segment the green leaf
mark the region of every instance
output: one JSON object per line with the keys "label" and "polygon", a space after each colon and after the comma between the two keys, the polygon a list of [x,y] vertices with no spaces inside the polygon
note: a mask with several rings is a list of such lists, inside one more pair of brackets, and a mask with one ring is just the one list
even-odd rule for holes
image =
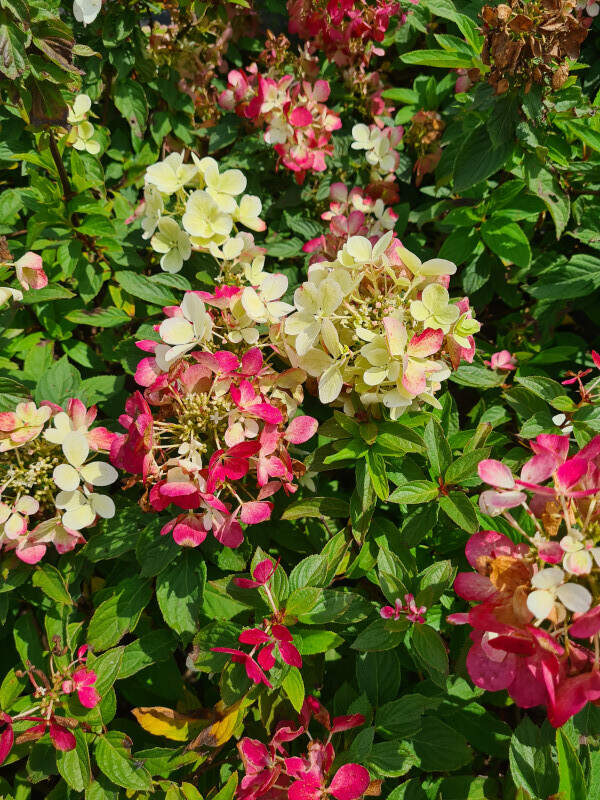
{"label": "green leaf", "polygon": [[341,498],[329,497],[309,497],[300,499],[289,504],[281,515],[281,519],[288,520],[302,519],[307,517],[322,518],[345,518],[349,517],[349,503]]}
{"label": "green leaf", "polygon": [[300,631],[294,628],[294,641],[298,648],[301,655],[311,655],[325,652],[335,649],[340,645],[344,643],[344,639],[335,632],[326,630],[316,630],[304,629]]}
{"label": "green leaf", "polygon": [[419,730],[412,739],[415,753],[419,759],[419,765],[422,770],[429,772],[442,772],[453,771],[462,767],[472,760],[472,753],[464,736],[460,733],[441,721],[432,717],[425,717]]}
{"label": "green leaf", "polygon": [[557,793],[559,782],[558,771],[553,759],[551,744],[554,737],[549,729],[545,735],[526,715],[516,728],[511,740],[509,754],[510,769],[512,778],[516,786],[525,790],[533,797],[545,798]]}
{"label": "green leaf", "polygon": [[34,394],[34,398],[38,404],[45,400],[50,401],[59,405],[64,405],[66,400],[72,397],[78,397],[81,390],[81,379],[79,371],[70,364],[67,357],[63,356],[60,360],[56,361],[40,378]]}
{"label": "green leaf", "polygon": [[40,289],[33,289],[23,293],[22,303],[28,305],[39,303],[72,298],[76,296],[73,292],[59,284],[52,284]]}
{"label": "green leaf", "polygon": [[450,464],[452,459],[451,450],[441,425],[435,417],[431,417],[427,423],[424,433],[424,437],[427,455],[433,473],[436,477],[442,475]]}
{"label": "green leaf", "polygon": [[63,578],[59,571],[48,563],[37,567],[32,579],[33,585],[39,588],[49,597],[53,600],[61,604],[68,605],[73,605],[73,602]]}
{"label": "green leaf", "polygon": [[463,529],[469,533],[475,533],[478,528],[478,523],[476,511],[466,495],[459,491],[451,491],[446,495],[441,495],[438,501],[440,507],[450,519]]}
{"label": "green leaf", "polygon": [[576,751],[563,730],[560,728],[557,732],[557,737],[556,741],[558,760],[559,782],[559,793],[570,800],[588,800],[589,796],[582,766],[578,758]]}
{"label": "green leaf", "polygon": [[449,670],[448,658],[445,646],[439,634],[430,626],[430,625],[417,623],[413,625],[411,637],[411,644],[421,661],[429,668],[442,675],[447,675]]}
{"label": "green leaf", "polygon": [[483,240],[490,250],[504,260],[515,264],[521,267],[528,267],[531,261],[531,249],[527,238],[517,223],[503,220],[500,216],[493,215],[481,225],[481,233]]}
{"label": "green leaf", "polygon": [[90,311],[83,309],[75,310],[70,312],[66,315],[66,319],[73,323],[105,328],[117,327],[131,321],[131,317],[124,311],[115,307],[103,308],[99,307]]}
{"label": "green leaf", "polygon": [[439,490],[437,485],[431,481],[421,480],[417,480],[399,486],[392,492],[388,499],[392,502],[410,504],[417,504],[429,502],[438,496]]}
{"label": "green leaf", "polygon": [[135,298],[139,298],[155,305],[160,306],[178,305],[180,300],[174,293],[151,277],[138,273],[130,271],[119,271],[115,273],[115,278],[122,288]]}
{"label": "green leaf", "polygon": [[296,667],[291,667],[282,681],[282,686],[294,709],[299,713],[302,708],[305,696],[305,689],[303,679],[300,670]]}
{"label": "green leaf", "polygon": [[200,552],[187,549],[174,567],[160,573],[157,579],[156,594],[159,606],[166,623],[181,636],[186,635],[190,637],[196,632],[198,615],[202,603],[202,599],[206,578],[206,564]]}
{"label": "green leaf", "polygon": [[512,153],[514,146],[513,141],[505,141],[500,147],[494,147],[485,126],[480,125],[466,138],[457,156],[454,169],[454,187],[457,192],[463,192],[492,175],[503,167]]}
{"label": "green leaf", "polygon": [[118,678],[123,679],[131,676],[157,662],[165,661],[172,656],[176,645],[175,637],[169,630],[161,629],[146,634],[124,647],[122,660],[119,671]]}
{"label": "green leaf", "polygon": [[516,376],[515,381],[526,388],[537,396],[541,398],[551,405],[559,398],[567,397],[563,386],[557,382],[544,376]]}
{"label": "green leaf", "polygon": [[378,707],[397,697],[401,679],[401,667],[399,658],[396,650],[381,652],[370,652],[360,653],[356,659],[356,674],[359,690],[365,692],[372,706]]}
{"label": "green leaf", "polygon": [[152,591],[150,584],[138,577],[134,577],[123,580],[112,590],[113,594],[96,609],[89,624],[87,641],[94,650],[98,651],[105,650],[117,644],[125,634],[134,630],[138,623],[142,612],[151,599]]}
{"label": "green leaf", "polygon": [[404,617],[397,620],[388,620],[380,618],[371,623],[368,627],[361,631],[352,644],[352,648],[356,650],[369,652],[390,650],[398,646],[401,642],[403,638],[403,633],[409,626],[408,622]]}
{"label": "green leaf", "polygon": [[387,478],[384,458],[372,449],[367,450],[367,464],[372,486],[377,496],[385,503],[389,495],[389,483]]}
{"label": "green leaf", "polygon": [[355,468],[356,485],[350,500],[350,514],[353,536],[357,541],[362,542],[367,534],[376,505],[376,497],[369,471],[364,461],[360,461]]}
{"label": "green leaf", "polygon": [[558,240],[566,228],[570,215],[570,200],[568,195],[564,192],[555,176],[541,164],[535,156],[526,156],[524,163],[524,177],[530,190],[544,201],[552,217],[556,230],[556,237]]}
{"label": "green leaf", "polygon": [[56,750],[56,762],[59,773],[63,777],[70,788],[77,792],[82,792],[90,785],[92,778],[90,759],[88,747],[85,735],[81,728],[77,728],[73,733],[75,737],[76,745],[74,749],[69,751]]}
{"label": "green leaf", "polygon": [[460,485],[461,481],[472,478],[477,477],[477,466],[479,462],[490,457],[491,448],[479,448],[465,453],[450,464],[444,475],[444,482],[446,485],[451,484]]}
{"label": "green leaf", "polygon": [[435,50],[424,49],[406,53],[400,56],[401,61],[407,64],[427,66],[448,69],[465,68],[469,68],[473,67],[473,57],[461,52],[452,52],[445,50]]}
{"label": "green leaf", "polygon": [[152,783],[151,775],[144,766],[131,757],[131,740],[123,733],[116,731],[110,731],[98,738],[95,749],[95,755],[98,766],[103,773],[115,784],[126,789],[141,791],[146,791],[150,790]]}
{"label": "green leaf", "polygon": [[148,114],[148,105],[145,92],[141,84],[133,79],[130,75],[126,80],[117,80],[114,85],[114,99],[115,105],[128,122],[131,128],[132,135],[141,139],[146,126]]}
{"label": "green leaf", "polygon": [[401,741],[387,741],[374,744],[366,759],[365,764],[369,771],[371,778],[378,779],[389,777],[395,778],[403,776],[414,766],[419,765],[419,759],[410,743]]}

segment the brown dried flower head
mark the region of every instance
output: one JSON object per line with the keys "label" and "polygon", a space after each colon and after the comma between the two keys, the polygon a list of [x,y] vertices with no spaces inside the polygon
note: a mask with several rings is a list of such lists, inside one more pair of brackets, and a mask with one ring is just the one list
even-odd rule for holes
{"label": "brown dried flower head", "polygon": [[483,23],[482,30],[485,36],[482,58],[483,63],[491,67],[487,79],[498,95],[504,93],[512,86],[523,86],[526,94],[534,83],[558,90],[564,85],[569,73],[568,59],[575,60],[579,57],[580,48],[589,31],[573,13],[576,4],[575,0],[511,0],[510,4],[502,3],[496,6],[483,6],[481,13]]}

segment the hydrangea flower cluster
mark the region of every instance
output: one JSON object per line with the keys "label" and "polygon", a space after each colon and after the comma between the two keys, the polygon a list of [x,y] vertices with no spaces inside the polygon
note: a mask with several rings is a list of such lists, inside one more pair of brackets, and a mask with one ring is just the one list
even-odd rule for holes
{"label": "hydrangea flower cluster", "polygon": [[325,157],[333,153],[331,134],[342,126],[341,119],[326,106],[330,91],[329,82],[320,78],[314,82],[297,80],[290,74],[274,77],[261,75],[256,65],[252,65],[247,71],[233,69],[228,76],[228,87],[219,97],[219,103],[224,109],[235,112],[238,116],[250,120],[258,127],[265,127],[264,141],[274,146],[281,163],[294,173],[297,183],[302,184],[308,172],[320,172],[326,169]]}
{"label": "hydrangea flower cluster", "polygon": [[73,106],[69,108],[67,120],[71,127],[66,142],[77,150],[84,151],[93,155],[97,155],[100,151],[100,143],[93,138],[95,132],[93,124],[88,119],[91,109],[91,98],[86,94],[80,94],[75,97]]}
{"label": "hydrangea flower cluster", "polygon": [[266,675],[276,664],[275,651],[283,663],[299,669],[302,667],[302,657],[293,642],[292,634],[282,622],[284,616],[278,608],[271,591],[270,584],[277,567],[271,560],[267,559],[258,563],[252,572],[252,579],[236,578],[234,582],[239,588],[254,589],[262,588],[272,610],[271,617],[263,620],[262,626],[246,629],[237,637],[240,644],[250,646],[250,653],[236,648],[220,647],[212,648],[213,652],[223,653],[231,656],[234,663],[240,663],[244,665],[248,678],[255,684],[263,684],[269,688],[273,688]]}
{"label": "hydrangea flower cluster", "polygon": [[[470,624],[473,629],[467,667],[475,684],[491,691],[507,689],[514,701],[524,708],[545,704],[550,722],[558,727],[590,701],[600,700],[600,608],[596,577],[600,570],[600,538],[597,503],[600,496],[600,435],[594,438],[574,455],[569,456],[569,436],[542,434],[530,443],[534,455],[525,463],[518,477],[501,461],[485,460],[479,464],[479,477],[493,487],[481,493],[480,510],[491,516],[502,515],[522,539],[518,545],[499,532],[485,531],[473,535],[467,544],[466,557],[477,572],[458,574],[454,590],[466,600],[478,604],[466,614],[453,615],[451,621]],[[519,507],[527,520],[521,526],[512,513]]]}
{"label": "hydrangea flower cluster", "polygon": [[[43,266],[42,258],[39,254],[29,251],[13,263],[11,254],[6,245],[5,237],[0,237],[0,265],[14,268],[16,278],[23,289],[28,290],[35,290],[43,288],[48,285],[48,279]],[[0,307],[10,300],[20,302],[23,298],[23,294],[20,290],[10,287],[0,287]]]}
{"label": "hydrangea flower cluster", "polygon": [[194,250],[211,253],[216,257],[223,257],[223,249],[236,236],[238,224],[257,232],[266,229],[260,217],[262,205],[258,197],[244,193],[248,181],[243,173],[236,169],[220,172],[218,163],[211,157],[200,159],[192,152],[192,163],[185,163],[183,153],[173,153],[147,169],[142,222],[143,238],[150,239],[152,248],[161,255],[160,264],[164,272],[177,273]]}
{"label": "hydrangea flower cluster", "polygon": [[66,411],[59,406],[45,402],[39,408],[32,402],[20,402],[13,412],[0,413],[0,453],[6,454],[0,464],[0,545],[4,550],[13,551],[20,560],[31,565],[39,562],[45,554],[48,544],[52,543],[60,554],[69,551],[84,540],[80,530],[94,525],[98,517],[108,519],[115,515],[115,504],[109,496],[96,492],[96,487],[110,486],[117,478],[117,472],[111,465],[90,456],[90,452],[109,451],[114,435],[103,427],[91,428],[97,413],[96,406],[87,410],[79,399],[70,399]]}
{"label": "hydrangea flower cluster", "polygon": [[374,241],[394,227],[398,216],[391,207],[387,206],[381,198],[374,199],[364,190],[357,186],[350,190],[343,182],[331,184],[329,210],[322,214],[321,218],[329,222],[329,231],[307,242],[302,248],[304,252],[311,253],[311,262],[335,259],[339,251],[350,236],[362,236]]}
{"label": "hydrangea flower cluster", "polygon": [[[376,0],[372,2],[360,0],[288,0],[287,6],[289,15],[289,31],[310,42],[312,50],[321,50],[328,60],[343,68],[352,65],[367,66],[374,55],[383,56],[385,51],[378,45],[383,41],[391,20],[395,19],[402,25],[406,16],[401,11],[401,4],[392,0]],[[419,0],[411,0],[414,4]]]}
{"label": "hydrangea flower cluster", "polygon": [[[171,532],[178,544],[195,547],[203,542],[209,530],[225,546],[237,548],[243,539],[241,524],[261,523],[270,517],[273,504],[267,499],[282,488],[287,494],[296,491],[295,479],[305,471],[302,464],[291,457],[288,447],[305,442],[316,432],[317,421],[308,416],[294,416],[302,397],[301,385],[306,375],[300,370],[274,371],[258,347],[247,348],[241,336],[256,332],[256,325],[241,307],[242,317],[234,318],[232,303],[244,302],[244,293],[237,287],[226,287],[212,295],[205,292],[187,292],[180,306],[165,308],[166,318],[156,329],[161,341],[145,340],[137,344],[153,354],[140,362],[135,378],[145,389],[132,395],[120,420],[127,432],[115,438],[110,455],[114,465],[141,478],[150,489],[148,501],[153,510],[161,511],[173,504],[182,511],[162,529],[163,534]],[[253,314],[257,305],[268,320],[279,312],[277,302],[265,299],[277,292],[264,290],[260,295],[254,289],[247,304]],[[218,347],[230,332],[240,333],[240,356]]]}
{"label": "hydrangea flower cluster", "polygon": [[[48,731],[52,744],[57,751],[69,751],[76,748],[76,740],[72,731],[78,727],[78,721],[71,717],[61,716],[59,712],[70,713],[67,704],[70,694],[76,694],[79,702],[84,709],[94,709],[102,699],[95,688],[97,676],[94,671],[86,667],[88,645],[80,646],[74,660],[64,668],[57,667],[55,656],[65,656],[68,650],[60,650],[56,645],[50,655],[50,676],[30,665],[26,672],[17,671],[17,677],[28,677],[33,687],[32,700],[33,706],[23,713],[11,716],[0,709],[0,765],[4,762],[15,744],[38,741]],[[15,724],[20,730],[24,721],[34,723],[23,732],[15,734]]]}
{"label": "hydrangea flower cluster", "polygon": [[395,174],[399,164],[399,154],[395,149],[402,139],[404,131],[402,126],[386,127],[380,127],[374,124],[368,126],[362,123],[358,123],[352,127],[353,141],[351,147],[356,150],[364,150],[367,163],[371,166],[371,179],[375,181],[384,180],[387,176]]}
{"label": "hydrangea flower cluster", "polygon": [[309,266],[308,279],[294,293],[294,313],[287,316],[273,335],[274,342],[293,364],[318,379],[319,397],[322,403],[341,402],[348,413],[354,413],[351,395],[354,390],[364,405],[371,406],[381,403],[390,410],[391,418],[397,418],[404,410],[422,401],[438,406],[434,395],[461,360],[472,361],[475,348],[473,337],[480,327],[472,315],[467,298],[451,301],[447,288],[450,277],[457,269],[452,262],[437,258],[423,262],[394,239],[391,230],[374,243],[362,236],[351,236],[338,253],[335,261],[316,263]]}
{"label": "hydrangea flower cluster", "polygon": [[[279,722],[268,746],[257,740],[244,737],[237,746],[246,772],[236,792],[237,800],[257,800],[262,797],[274,800],[317,800],[330,795],[338,800],[356,800],[368,790],[371,783],[369,772],[365,767],[355,763],[344,764],[331,776],[331,770],[336,753],[331,742],[333,735],[364,725],[365,717],[359,714],[336,717],[331,721],[329,713],[315,697],[309,696],[305,700],[297,723],[286,721]],[[284,745],[306,735],[309,741],[306,753],[300,756],[290,756]],[[314,738],[309,731],[309,725],[313,719],[325,729],[328,738],[322,739]]]}

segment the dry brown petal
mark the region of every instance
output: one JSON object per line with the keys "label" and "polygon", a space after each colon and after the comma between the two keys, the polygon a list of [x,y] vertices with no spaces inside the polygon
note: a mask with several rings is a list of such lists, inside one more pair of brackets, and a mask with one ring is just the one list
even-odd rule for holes
{"label": "dry brown petal", "polygon": [[499,81],[498,82],[496,86],[496,93],[498,94],[502,94],[509,90],[509,83],[507,79],[504,78]]}
{"label": "dry brown petal", "polygon": [[512,11],[511,7],[505,4],[499,4],[496,9],[498,18],[501,22],[505,22],[510,19],[511,15],[512,15]]}
{"label": "dry brown petal", "polygon": [[483,6],[481,13],[482,18],[486,24],[493,26],[497,25],[498,17],[497,10],[490,6]]}
{"label": "dry brown petal", "polygon": [[561,89],[567,79],[569,75],[569,69],[567,65],[563,64],[556,69],[553,74],[551,80],[552,88],[555,90]]}
{"label": "dry brown petal", "polygon": [[509,22],[508,27],[515,33],[521,33],[531,31],[534,26],[533,20],[523,14],[519,14]]}

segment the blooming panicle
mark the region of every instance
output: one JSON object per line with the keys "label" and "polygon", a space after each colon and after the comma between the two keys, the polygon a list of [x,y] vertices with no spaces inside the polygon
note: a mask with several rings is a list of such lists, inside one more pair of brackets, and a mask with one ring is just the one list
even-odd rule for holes
{"label": "blooming panicle", "polygon": [[161,270],[171,273],[178,273],[194,251],[208,252],[217,258],[223,258],[232,251],[239,255],[245,243],[239,225],[254,231],[263,231],[266,225],[260,218],[262,203],[258,197],[245,193],[247,182],[245,175],[238,169],[221,170],[217,161],[211,157],[199,158],[192,152],[190,161],[185,161],[185,153],[171,152],[164,160],[148,167],[146,172],[141,224],[144,239],[149,239],[153,250],[160,255]]}
{"label": "blooming panicle", "polygon": [[[524,541],[517,545],[503,534],[488,530],[472,535],[465,551],[474,572],[459,573],[454,584],[456,593],[474,605],[468,613],[451,616],[450,621],[470,624],[472,645],[466,661],[470,676],[478,686],[493,691],[507,689],[514,702],[523,707],[546,706],[550,722],[558,727],[588,703],[600,699],[600,665],[598,661],[598,635],[600,631],[600,598],[597,594],[595,575],[600,569],[600,551],[596,504],[600,494],[600,435],[594,438],[572,456],[568,435],[540,434],[530,443],[533,453],[516,476],[504,463],[489,458],[478,465],[480,478],[493,487],[480,494],[481,512],[493,516],[502,515]],[[536,533],[528,535],[512,515],[512,509],[522,507]]]}
{"label": "blooming panicle", "polygon": [[52,403],[42,403],[39,408],[32,402],[20,402],[13,411],[0,413],[0,452],[8,453],[0,466],[0,547],[13,552],[23,563],[34,564],[42,560],[50,543],[61,553],[69,551],[84,540],[80,531],[93,525],[98,517],[111,518],[116,510],[110,496],[95,492],[96,488],[111,485],[118,477],[113,466],[90,455],[90,451],[103,452],[110,449],[114,435],[102,426],[92,427],[97,411],[95,407],[87,409],[79,399],[69,399],[66,410]]}
{"label": "blooming panicle", "polygon": [[374,241],[360,235],[348,237],[333,261],[313,263],[308,269],[308,278],[294,293],[294,312],[286,317],[271,336],[279,352],[286,355],[290,362],[318,380],[320,402],[343,404],[348,412],[354,413],[349,396],[355,390],[364,406],[385,405],[395,419],[406,409],[424,402],[437,406],[434,394],[462,360],[472,361],[475,349],[473,337],[480,327],[472,315],[467,298],[452,301],[446,287],[457,266],[439,257],[424,262],[403,247],[389,232]]}
{"label": "blooming panicle", "polygon": [[[333,734],[365,724],[365,718],[359,714],[334,719],[331,726],[329,714],[316,698],[309,696],[305,700],[296,725],[293,721],[280,721],[269,743],[265,744],[257,740],[245,737],[237,744],[245,773],[236,791],[237,800],[257,800],[262,797],[273,800],[319,800],[331,796],[339,800],[358,800],[369,788],[371,781],[368,769],[356,763],[346,763],[331,775],[335,752],[331,741]],[[309,740],[306,751],[299,755],[290,756],[285,745],[289,742],[296,741],[303,736],[307,736]],[[319,739],[310,734],[308,729],[312,719],[323,725],[328,733],[327,740]],[[295,752],[300,752],[296,745]]]}
{"label": "blooming panicle", "polygon": [[[258,347],[246,347],[246,341],[258,342],[257,317],[273,322],[280,310],[275,299],[287,286],[287,278],[271,291],[261,291],[273,277],[262,273],[257,264],[251,269],[254,297],[244,310],[242,287],[222,287],[214,293],[187,291],[180,306],[165,308],[166,318],[155,328],[161,342],[146,340],[138,344],[151,355],[141,361],[135,375],[144,390],[128,400],[120,422],[127,431],[114,440],[110,456],[115,466],[140,477],[149,488],[148,500],[153,509],[159,512],[174,504],[182,513],[163,526],[162,535],[170,533],[181,546],[198,547],[210,532],[226,547],[238,547],[244,539],[242,525],[258,524],[270,518],[273,506],[270,497],[280,489],[288,493],[296,492],[296,479],[304,473],[303,465],[291,457],[289,448],[307,441],[316,433],[317,423],[313,418],[296,414],[305,373],[297,368],[277,373]],[[232,350],[218,349],[229,340]]]}
{"label": "blooming panicle", "polygon": [[309,172],[323,172],[326,168],[325,157],[333,154],[332,132],[342,127],[341,119],[326,106],[330,91],[329,82],[320,78],[314,82],[296,80],[293,75],[273,76],[260,74],[255,64],[247,70],[232,70],[228,76],[228,88],[219,95],[219,105],[241,117],[252,121],[253,125],[266,129],[263,134],[265,142],[273,146],[283,166],[292,171],[297,182],[301,184]]}

